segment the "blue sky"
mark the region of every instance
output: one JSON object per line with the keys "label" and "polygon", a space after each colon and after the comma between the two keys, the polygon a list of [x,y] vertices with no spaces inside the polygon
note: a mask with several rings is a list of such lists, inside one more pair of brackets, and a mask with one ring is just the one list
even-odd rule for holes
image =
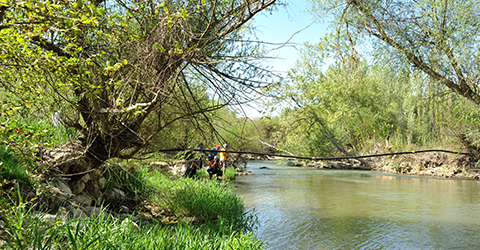
{"label": "blue sky", "polygon": [[[271,14],[258,14],[254,20],[254,24],[256,31],[259,40],[267,43],[282,44],[291,39],[287,45],[281,48],[270,52],[268,56],[277,58],[271,59],[266,66],[271,66],[271,69],[285,75],[288,70],[295,65],[295,62],[300,55],[300,50],[305,42],[316,43],[328,32],[327,28],[328,24],[318,22],[312,23],[314,20],[311,14],[305,11],[308,5],[306,0],[288,0],[288,5],[285,7],[279,7],[279,9]],[[244,104],[243,108],[249,118],[257,117],[261,117],[262,114]],[[254,104],[258,108],[262,106],[258,104]],[[271,47],[276,47],[280,45],[275,45]]]}
{"label": "blue sky", "polygon": [[315,21],[311,15],[305,11],[308,5],[306,0],[288,0],[288,5],[285,7],[279,7],[279,9],[271,14],[260,14],[255,17],[254,26],[256,27],[258,36],[261,41],[272,43],[285,43],[294,34],[288,45],[272,52],[269,56],[275,56],[278,58],[270,62],[274,70],[285,72],[290,68],[294,66],[296,59],[299,58],[299,51],[305,42],[314,43],[318,42],[320,38],[326,35],[328,23],[311,22]]}

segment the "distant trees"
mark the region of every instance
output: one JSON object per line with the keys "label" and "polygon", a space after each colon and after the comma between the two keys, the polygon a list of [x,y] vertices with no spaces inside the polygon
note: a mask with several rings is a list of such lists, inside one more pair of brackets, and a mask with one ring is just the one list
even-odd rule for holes
{"label": "distant trees", "polygon": [[432,0],[408,1],[377,1],[338,0],[334,1],[316,1],[316,7],[314,13],[321,16],[328,15],[334,17],[333,24],[341,39],[348,40],[353,49],[360,46],[359,42],[366,40],[376,47],[377,56],[386,56],[391,59],[396,57],[395,63],[417,67],[434,80],[444,85],[468,99],[480,105],[480,92],[478,91],[479,73],[478,41],[480,28],[480,17],[478,13],[480,6],[479,1],[436,1]]}
{"label": "distant trees", "polygon": [[[308,44],[301,53],[302,57],[289,72],[290,85],[273,88],[280,102],[290,101],[290,107],[283,112],[281,121],[289,121],[288,129],[293,130],[282,143],[287,149],[308,154],[328,155],[344,148],[354,151],[371,146],[370,140],[406,147],[411,144],[423,145],[436,142],[457,140],[460,133],[472,143],[477,142],[480,135],[477,121],[480,99],[479,85],[480,75],[478,70],[480,63],[477,51],[480,25],[480,4],[476,1],[434,1],[430,0],[410,1],[381,1],[329,0],[331,1],[312,1],[310,12],[321,20],[329,20],[333,31],[316,44]],[[468,104],[459,98],[471,101],[475,105]]]}

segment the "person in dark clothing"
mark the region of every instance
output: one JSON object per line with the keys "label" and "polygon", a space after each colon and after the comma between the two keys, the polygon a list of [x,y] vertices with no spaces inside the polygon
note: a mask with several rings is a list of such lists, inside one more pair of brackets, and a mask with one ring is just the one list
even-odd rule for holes
{"label": "person in dark clothing", "polygon": [[183,177],[193,177],[197,174],[196,173],[198,166],[196,161],[195,160],[195,156],[193,151],[193,147],[190,147],[189,151],[186,152],[184,158],[185,160],[189,161],[185,172]]}
{"label": "person in dark clothing", "polygon": [[[216,174],[217,176],[217,178],[223,175],[223,173],[221,169],[219,167],[219,158],[216,151],[211,151],[210,155],[209,153],[210,166],[207,170],[207,171],[209,174],[211,180],[212,176]],[[217,146],[211,149],[212,150],[219,150],[221,146]]]}
{"label": "person in dark clothing", "polygon": [[204,156],[205,154],[203,150],[203,143],[199,143],[198,148],[197,147],[198,151],[196,153],[195,158],[197,165],[199,169],[204,167],[203,166]]}

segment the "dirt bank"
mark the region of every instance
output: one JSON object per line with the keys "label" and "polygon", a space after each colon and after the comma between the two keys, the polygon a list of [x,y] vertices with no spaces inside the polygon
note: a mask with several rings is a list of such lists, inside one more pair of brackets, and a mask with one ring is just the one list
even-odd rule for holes
{"label": "dirt bank", "polygon": [[443,153],[433,152],[432,153],[428,153],[396,156],[380,157],[374,160],[374,168],[371,170],[379,171],[415,175],[420,175],[440,177],[451,178],[456,178],[479,179],[480,175],[480,168],[475,166],[475,161],[472,160],[470,156],[460,155],[462,156]]}
{"label": "dirt bank", "polygon": [[[365,166],[354,160],[330,161],[317,161],[304,164],[304,166],[316,168],[337,169],[371,170],[376,171],[403,174],[442,177],[447,178],[480,179],[480,166],[476,166],[476,160],[472,159],[472,156],[451,154],[438,152],[431,152],[427,153],[409,154],[377,157],[367,159],[371,166]],[[379,154],[378,151],[372,154]]]}

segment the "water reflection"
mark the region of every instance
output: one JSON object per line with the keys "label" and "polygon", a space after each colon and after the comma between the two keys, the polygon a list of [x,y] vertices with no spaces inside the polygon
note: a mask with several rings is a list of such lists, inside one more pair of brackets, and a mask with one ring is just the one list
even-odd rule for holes
{"label": "water reflection", "polygon": [[[236,191],[244,198],[246,206],[258,216],[260,223],[257,235],[269,243],[270,249],[448,249],[452,248],[471,249],[480,248],[480,227],[479,182],[467,180],[451,180],[432,178],[404,176],[372,172],[358,171],[326,170],[295,168],[277,165],[273,162],[250,162],[248,168],[254,174],[238,178]],[[267,165],[270,169],[259,169]]]}

